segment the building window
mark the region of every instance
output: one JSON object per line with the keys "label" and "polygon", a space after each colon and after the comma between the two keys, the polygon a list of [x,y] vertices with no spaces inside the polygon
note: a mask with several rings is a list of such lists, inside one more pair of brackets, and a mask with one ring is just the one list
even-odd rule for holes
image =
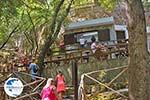
{"label": "building window", "polygon": [[75,34],[67,34],[65,35],[64,36],[64,41],[65,45],[75,44],[76,43],[76,39],[74,35]]}
{"label": "building window", "polygon": [[104,30],[99,30],[98,35],[99,42],[100,41],[110,41],[110,30],[108,29],[102,29]]}
{"label": "building window", "polygon": [[116,31],[117,39],[118,40],[124,40],[125,38],[125,31]]}
{"label": "building window", "polygon": [[76,35],[77,39],[77,42],[80,42],[81,39],[83,39],[87,41],[88,43],[92,41],[91,40],[92,36],[95,36],[97,42],[98,40],[98,32],[96,31],[92,31],[90,32],[77,33]]}

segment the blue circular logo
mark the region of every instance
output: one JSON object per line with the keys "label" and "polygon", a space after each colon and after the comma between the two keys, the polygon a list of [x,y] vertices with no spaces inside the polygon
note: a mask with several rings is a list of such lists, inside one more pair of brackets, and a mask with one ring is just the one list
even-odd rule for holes
{"label": "blue circular logo", "polygon": [[23,83],[17,78],[10,78],[5,82],[4,87],[4,89],[7,95],[8,95],[12,97],[16,97],[20,95],[22,93],[23,89]]}

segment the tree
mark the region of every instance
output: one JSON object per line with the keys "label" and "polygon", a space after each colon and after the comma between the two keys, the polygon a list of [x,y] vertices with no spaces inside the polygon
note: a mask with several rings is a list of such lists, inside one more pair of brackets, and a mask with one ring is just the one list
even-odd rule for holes
{"label": "tree", "polygon": [[46,54],[48,51],[51,45],[53,44],[57,37],[60,30],[61,26],[63,22],[67,16],[70,10],[73,0],[70,0],[70,1],[67,6],[68,7],[65,7],[64,11],[62,14],[61,9],[62,9],[64,4],[65,4],[65,0],[62,0],[58,2],[58,4],[54,10],[54,13],[51,20],[50,27],[50,31],[46,39],[42,48],[41,49],[38,59],[38,64],[40,67],[40,74],[41,76],[44,68],[43,64],[44,66],[44,59],[46,55]]}
{"label": "tree", "polygon": [[[48,34],[50,26],[51,20],[53,16],[54,12],[54,10],[59,2],[61,0],[45,0],[43,1],[39,0],[33,1],[35,0],[15,0],[11,1],[1,0],[0,3],[1,3],[0,8],[0,25],[1,23],[0,30],[0,45],[2,45],[1,47],[2,47],[6,46],[2,44],[7,44],[8,46],[12,45],[12,47],[16,45],[15,44],[19,39],[20,43],[21,41],[22,47],[20,47],[32,55],[37,53],[38,49],[39,51],[41,47],[41,39],[44,41]],[[57,19],[57,22],[58,22],[63,14],[65,7],[67,5],[66,1],[63,7],[62,7]],[[19,23],[19,28],[17,28],[18,31],[10,35],[7,33],[11,33],[15,26],[17,26]],[[55,24],[58,25],[57,23]],[[11,38],[6,38],[9,37]]]}
{"label": "tree", "polygon": [[130,55],[128,71],[129,75],[129,99],[132,100],[150,100],[150,75],[149,60],[147,46],[147,41],[146,26],[146,22],[145,18],[143,5],[141,0],[125,0],[127,1],[129,14],[128,16],[129,20],[128,26],[129,36],[129,55]]}

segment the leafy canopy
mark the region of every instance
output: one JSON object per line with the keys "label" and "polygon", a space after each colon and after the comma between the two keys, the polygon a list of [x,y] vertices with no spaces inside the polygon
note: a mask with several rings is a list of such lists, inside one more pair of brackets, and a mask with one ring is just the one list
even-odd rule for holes
{"label": "leafy canopy", "polygon": [[[61,0],[0,0],[0,41],[0,45],[4,41],[6,40],[13,28],[19,24],[19,26],[18,30],[15,34],[11,40],[17,40],[15,39],[22,36],[27,37],[31,39],[24,39],[34,45],[37,44],[37,35],[38,31],[40,31],[43,29],[40,27],[46,26],[50,27],[50,24],[53,17],[54,12],[55,14],[54,10],[60,1]],[[107,11],[112,11],[118,1],[121,1],[119,0],[74,0],[72,8],[74,8],[79,6],[83,7],[82,6],[89,4],[94,3],[100,6],[106,10]],[[56,24],[57,27],[57,22],[59,22],[64,14],[65,10],[66,6],[67,8],[68,2],[70,0],[65,0],[64,5],[61,7],[61,11],[59,12]],[[44,31],[45,37],[50,33],[45,32]],[[24,36],[24,32],[27,35],[25,36]],[[48,27],[47,30],[48,31],[49,31]]]}

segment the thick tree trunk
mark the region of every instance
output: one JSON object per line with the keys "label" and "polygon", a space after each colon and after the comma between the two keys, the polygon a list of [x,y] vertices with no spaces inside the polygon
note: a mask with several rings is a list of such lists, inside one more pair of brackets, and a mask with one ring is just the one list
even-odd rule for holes
{"label": "thick tree trunk", "polygon": [[57,16],[61,8],[61,7],[63,4],[65,0],[61,0],[57,6],[55,10],[55,12],[52,19],[51,26],[50,25],[51,32],[49,34],[47,39],[46,39],[44,44],[41,50],[40,54],[38,58],[38,65],[40,68],[40,70],[39,73],[41,77],[44,67],[43,69],[44,63],[44,59],[46,54],[49,49],[49,48],[51,45],[53,41],[52,35],[56,34],[58,34],[54,32],[56,28],[56,22]]}
{"label": "thick tree trunk", "polygon": [[149,87],[150,87],[149,83],[150,83],[149,69],[149,65],[148,60],[149,60],[148,56],[147,45],[147,39],[146,28],[146,24],[144,12],[143,7],[141,0],[127,0],[129,13],[129,22],[128,26],[129,34],[129,56],[130,54],[128,73],[129,71],[129,99],[132,100],[150,100],[149,95],[150,97],[149,91],[150,93]]}
{"label": "thick tree trunk", "polygon": [[43,71],[44,61],[45,56],[48,51],[50,46],[51,46],[51,34],[48,39],[46,41],[41,50],[40,54],[38,58],[38,65],[40,68],[39,73],[41,77]]}

